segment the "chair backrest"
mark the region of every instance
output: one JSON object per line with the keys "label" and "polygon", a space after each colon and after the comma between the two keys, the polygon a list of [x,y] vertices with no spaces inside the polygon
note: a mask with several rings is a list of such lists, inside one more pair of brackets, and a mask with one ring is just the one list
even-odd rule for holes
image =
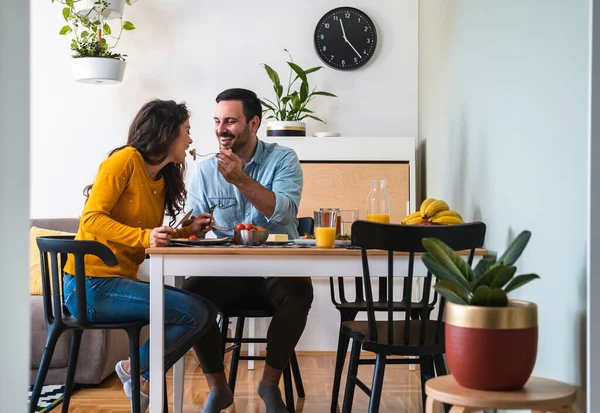
{"label": "chair backrest", "polygon": [[[71,315],[64,303],[64,299],[61,295],[62,286],[64,275],[64,265],[69,254],[73,255],[75,266],[76,287],[77,292],[76,299],[77,314],[81,317],[77,319],[78,325],[83,328],[88,327],[87,314],[84,259],[85,255],[93,255],[98,257],[107,265],[112,266],[117,265],[117,259],[111,250],[106,246],[96,241],[74,240],[74,236],[44,236],[36,239],[40,253],[43,299],[47,325],[56,322],[62,322],[62,314]],[[59,269],[59,262],[62,264]]]}
{"label": "chair backrest", "polygon": [[[481,222],[476,222],[458,225],[414,226],[387,224],[365,221],[357,221],[352,226],[352,244],[361,248],[361,254],[367,309],[369,332],[369,341],[378,341],[372,289],[368,260],[368,250],[387,250],[388,264],[385,279],[387,287],[387,332],[388,344],[392,344],[394,333],[393,329],[394,273],[394,252],[408,253],[408,268],[396,271],[397,275],[406,277],[405,288],[412,295],[413,275],[415,260],[415,255],[426,251],[422,243],[422,238],[433,237],[438,238],[455,251],[469,250],[467,262],[472,265],[476,248],[481,248],[484,242],[486,230],[486,225]],[[418,320],[413,320],[408,316],[411,312],[412,298],[406,302],[406,313],[404,333],[404,345],[424,345],[427,326],[432,324],[429,318],[429,306],[425,305],[420,309],[421,313]],[[443,338],[443,319],[445,300],[441,296],[435,334],[435,343],[439,343]],[[428,303],[431,288],[432,274],[428,271],[424,283],[423,302]],[[420,323],[419,338],[411,337],[411,323]]]}
{"label": "chair backrest", "polygon": [[299,217],[298,220],[298,232],[300,236],[304,235],[306,233],[312,234],[314,231],[314,219],[311,217]]}

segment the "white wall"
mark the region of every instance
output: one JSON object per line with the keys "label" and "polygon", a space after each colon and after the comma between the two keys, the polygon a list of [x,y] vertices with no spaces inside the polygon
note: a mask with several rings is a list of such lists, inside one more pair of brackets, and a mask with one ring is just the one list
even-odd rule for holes
{"label": "white wall", "polygon": [[[187,101],[192,112],[192,136],[199,151],[214,149],[216,142],[212,129],[216,94],[229,87],[245,87],[255,90],[260,96],[271,97],[272,86],[260,63],[268,63],[287,79],[285,47],[290,50],[296,63],[306,68],[322,64],[314,51],[312,38],[315,26],[324,13],[341,4],[334,0],[311,0],[301,3],[290,0],[266,0],[259,2],[224,0],[215,2],[142,0],[127,8],[125,17],[137,26],[136,30],[123,35],[118,50],[129,55],[124,83],[116,86],[94,86],[77,84],[72,80],[69,44],[71,39],[57,35],[63,24],[60,5],[49,1],[32,1],[32,86],[31,217],[77,217],[83,206],[82,188],[93,180],[98,166],[110,150],[126,142],[128,124],[144,102],[154,97]],[[337,94],[339,98],[316,98],[312,109],[329,124],[324,125],[312,120],[307,123],[307,134],[322,130],[337,131],[346,136],[417,136],[417,0],[384,0],[374,3],[367,0],[350,0],[343,4],[363,9],[374,21],[380,37],[376,55],[366,67],[352,72],[341,72],[326,67],[310,76],[311,82],[323,90]],[[264,135],[264,126],[258,135]]]}
{"label": "white wall", "polygon": [[[596,0],[590,2],[592,6],[592,56],[590,76],[591,81],[590,132],[590,159],[589,206],[588,215],[590,220],[588,254],[587,318],[587,349],[586,353],[587,363],[587,389],[598,389],[600,381],[600,357],[597,352],[600,342],[600,324],[596,321],[600,319],[600,281],[598,268],[600,268],[600,221],[594,212],[600,210],[600,147],[599,143],[600,129],[600,2]],[[588,390],[587,399],[587,407],[590,412],[600,410],[600,393]]]}
{"label": "white wall", "polygon": [[3,412],[26,412],[29,372],[30,326],[28,291],[28,252],[29,162],[29,3],[24,1],[0,0],[0,82],[0,227],[5,235],[0,238],[0,261],[3,265],[0,280],[0,325],[4,337],[0,342],[0,399]]}
{"label": "white wall", "polygon": [[537,272],[542,278],[516,292],[513,297],[531,300],[538,304],[541,339],[534,374],[580,385],[584,385],[587,197],[588,117],[588,47],[589,13],[587,0],[557,1],[516,0],[494,1],[430,0],[419,4],[419,125],[421,141],[425,143],[427,156],[427,196],[447,199],[452,207],[463,212],[467,219],[482,219],[489,225],[485,244],[489,250],[502,252],[510,240],[524,228],[533,232],[530,244],[518,263],[520,272]]}

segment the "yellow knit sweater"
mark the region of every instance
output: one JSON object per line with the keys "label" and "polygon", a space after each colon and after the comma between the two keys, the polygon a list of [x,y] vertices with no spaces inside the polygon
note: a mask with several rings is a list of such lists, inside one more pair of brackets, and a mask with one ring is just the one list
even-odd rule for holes
{"label": "yellow knit sweater", "polygon": [[[118,260],[118,265],[113,267],[107,266],[97,257],[88,255],[85,259],[86,275],[100,277],[123,277],[136,280],[138,268],[145,258],[145,249],[149,247],[149,235],[152,229],[163,225],[165,206],[165,198],[164,179],[152,180],[145,169],[143,157],[134,147],[127,147],[110,156],[100,165],[98,173],[80,219],[80,226],[75,240],[92,240],[100,242],[110,248]],[[176,232],[172,237],[187,237],[192,234],[191,225]],[[74,274],[74,259],[70,255],[64,268],[67,273]]]}

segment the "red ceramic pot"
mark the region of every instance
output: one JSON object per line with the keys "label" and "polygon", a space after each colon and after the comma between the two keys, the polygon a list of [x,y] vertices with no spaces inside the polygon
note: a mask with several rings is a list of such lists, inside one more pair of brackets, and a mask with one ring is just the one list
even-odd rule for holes
{"label": "red ceramic pot", "polygon": [[522,388],[530,377],[536,361],[538,335],[537,306],[533,303],[511,299],[507,307],[486,307],[459,305],[447,302],[445,317],[445,336],[447,361],[450,372],[461,386],[472,389],[483,390],[513,390]]}

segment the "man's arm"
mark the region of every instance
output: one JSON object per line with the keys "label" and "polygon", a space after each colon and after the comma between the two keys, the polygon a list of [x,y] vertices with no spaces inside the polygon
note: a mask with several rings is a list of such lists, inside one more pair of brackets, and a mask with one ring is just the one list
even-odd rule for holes
{"label": "man's arm", "polygon": [[274,192],[267,189],[258,182],[249,176],[245,174],[245,175],[236,186],[239,190],[250,202],[254,207],[268,219],[272,217],[276,207],[276,196]]}
{"label": "man's arm", "polygon": [[302,190],[303,178],[301,166],[295,152],[291,151],[280,160],[275,173],[272,190],[269,190],[243,172],[243,163],[239,157],[227,151],[224,151],[216,156],[222,160],[218,164],[218,168],[225,180],[236,186],[258,211],[262,213],[267,219],[280,225],[286,225],[296,216]]}

